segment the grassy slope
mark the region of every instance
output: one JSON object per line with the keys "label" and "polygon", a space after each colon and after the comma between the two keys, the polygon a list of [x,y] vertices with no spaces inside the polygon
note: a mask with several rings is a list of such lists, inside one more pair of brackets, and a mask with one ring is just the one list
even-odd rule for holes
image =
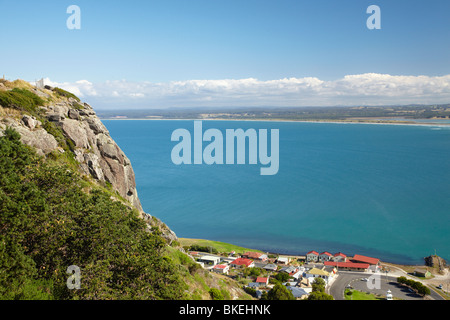
{"label": "grassy slope", "polygon": [[238,254],[241,254],[248,251],[258,252],[262,252],[263,251],[252,249],[246,248],[231,244],[217,241],[207,240],[201,239],[197,239],[179,238],[179,240],[180,244],[184,247],[189,246],[196,245],[208,247],[209,246],[215,248],[218,252],[227,253],[234,251]]}

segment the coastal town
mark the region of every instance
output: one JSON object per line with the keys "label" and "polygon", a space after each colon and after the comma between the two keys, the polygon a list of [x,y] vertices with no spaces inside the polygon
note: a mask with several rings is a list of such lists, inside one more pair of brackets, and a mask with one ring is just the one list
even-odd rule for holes
{"label": "coastal town", "polygon": [[[295,299],[300,300],[307,299],[314,290],[314,284],[319,282],[315,279],[320,278],[326,293],[337,300],[349,299],[344,295],[350,295],[356,291],[371,295],[378,300],[401,300],[434,299],[439,300],[443,298],[432,289],[429,294],[422,294],[398,282],[399,277],[412,278],[417,280],[432,278],[431,274],[426,267],[418,267],[410,274],[391,265],[382,263],[379,258],[356,254],[349,256],[342,252],[331,253],[326,251],[322,252],[312,250],[301,256],[292,256],[250,251],[239,254],[233,251],[223,254],[198,251],[188,251],[189,255],[202,267],[208,271],[237,280],[243,285],[243,289],[257,299],[262,299],[278,283],[282,283],[292,294]],[[448,290],[448,284],[446,289],[443,285],[437,286],[437,290]],[[448,281],[448,270],[446,270],[446,284]]]}

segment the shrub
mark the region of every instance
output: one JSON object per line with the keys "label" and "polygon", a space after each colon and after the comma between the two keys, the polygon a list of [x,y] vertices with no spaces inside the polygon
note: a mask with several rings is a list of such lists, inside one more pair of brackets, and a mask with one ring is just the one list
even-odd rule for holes
{"label": "shrub", "polygon": [[224,299],[223,295],[221,291],[215,288],[211,288],[209,291],[209,293],[211,297],[211,299],[216,300],[224,300]]}
{"label": "shrub", "polygon": [[3,107],[7,107],[29,112],[34,114],[37,110],[37,107],[45,104],[45,101],[38,96],[32,92],[26,89],[14,88],[13,90],[7,91],[0,91],[0,103]]}
{"label": "shrub", "polygon": [[[182,280],[178,269],[170,259],[164,259],[165,241],[157,232],[148,233],[146,224],[137,211],[117,201],[111,201],[110,195],[94,184],[89,193],[83,191],[84,182],[77,171],[71,171],[67,164],[48,161],[36,155],[35,150],[20,143],[20,134],[8,128],[0,139],[0,252],[0,299],[180,299],[184,297]],[[77,265],[81,270],[81,290],[69,290],[66,285],[67,277],[66,270],[69,265]]]}
{"label": "shrub", "polygon": [[79,102],[81,101],[78,97],[74,95],[74,94],[60,88],[56,87],[54,88],[53,89],[53,93],[54,91],[57,95],[68,98],[72,98]]}
{"label": "shrub", "polygon": [[290,290],[288,289],[283,285],[279,283],[278,283],[268,292],[267,296],[267,300],[295,300],[295,298]]}
{"label": "shrub", "polygon": [[406,277],[402,276],[397,278],[397,282],[401,284],[403,284],[417,291],[419,294],[424,295],[429,295],[430,293],[430,289],[421,283],[422,282],[411,280],[413,279],[407,279]]}
{"label": "shrub", "polygon": [[254,297],[256,297],[256,290],[254,288],[248,287],[244,287],[244,291],[250,295]]}

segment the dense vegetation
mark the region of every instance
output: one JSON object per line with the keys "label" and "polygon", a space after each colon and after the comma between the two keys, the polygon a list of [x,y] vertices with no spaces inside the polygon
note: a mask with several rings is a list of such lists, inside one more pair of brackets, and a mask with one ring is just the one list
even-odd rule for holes
{"label": "dense vegetation", "polygon": [[[85,180],[76,172],[63,163],[37,156],[34,150],[22,144],[18,133],[8,128],[0,139],[0,299],[182,299],[184,287],[175,264],[163,254],[165,243],[156,229],[148,233],[148,225],[138,216],[138,212],[117,201],[111,200],[111,195]],[[81,288],[70,290],[67,286],[67,268],[72,265],[79,266],[81,273]]]}
{"label": "dense vegetation", "polygon": [[80,100],[76,95],[72,94],[72,93],[60,88],[56,87],[55,87],[51,89],[54,92],[59,96],[67,98],[72,98],[79,102],[80,102]]}
{"label": "dense vegetation", "polygon": [[397,282],[400,284],[406,285],[407,286],[414,290],[415,290],[420,294],[424,296],[425,295],[429,295],[430,293],[430,289],[421,283],[422,282],[411,280],[413,279],[409,279],[403,276],[397,278]]}
{"label": "dense vegetation", "polygon": [[0,105],[4,107],[13,108],[22,111],[26,111],[32,113],[36,112],[36,109],[40,106],[44,105],[45,101],[38,96],[32,92],[26,89],[19,88],[15,88],[8,91],[0,91]]}
{"label": "dense vegetation", "polygon": [[329,295],[330,294],[325,293],[325,286],[326,286],[325,282],[322,278],[316,277],[313,282],[312,285],[312,291],[309,295],[307,300],[334,300],[333,296]]}

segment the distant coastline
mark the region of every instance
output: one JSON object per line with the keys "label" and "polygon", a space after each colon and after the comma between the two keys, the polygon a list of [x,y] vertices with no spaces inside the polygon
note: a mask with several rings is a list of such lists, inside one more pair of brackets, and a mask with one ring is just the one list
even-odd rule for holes
{"label": "distant coastline", "polygon": [[[368,121],[360,120],[325,120],[327,119],[319,120],[298,120],[276,119],[250,119],[228,118],[159,118],[100,118],[103,122],[104,120],[109,121],[234,121],[257,122],[290,122],[313,123],[320,123],[343,124],[363,124],[386,125],[428,126],[439,127],[450,127],[450,123],[441,122],[443,123],[436,122],[436,123],[425,122],[403,121],[386,121],[366,120]],[[426,119],[417,119],[420,120],[428,120]]]}

